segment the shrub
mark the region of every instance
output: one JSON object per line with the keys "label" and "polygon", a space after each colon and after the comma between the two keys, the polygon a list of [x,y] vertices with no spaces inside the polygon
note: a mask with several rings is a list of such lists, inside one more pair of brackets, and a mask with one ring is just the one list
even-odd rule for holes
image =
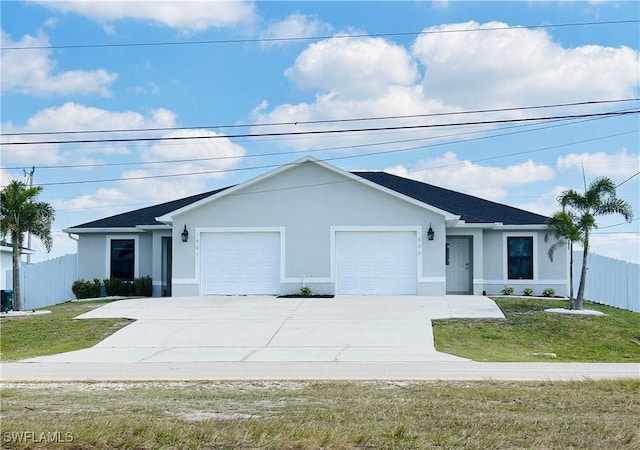
{"label": "shrub", "polygon": [[514,287],[510,286],[504,286],[504,287],[501,292],[504,295],[511,295],[513,294],[515,290]]}
{"label": "shrub", "polygon": [[151,297],[153,288],[152,285],[152,278],[148,276],[144,277],[138,278],[134,280],[134,295],[139,296],[147,297]]}
{"label": "shrub", "polygon": [[523,295],[526,296],[533,296],[534,292],[532,288],[525,288],[523,291]]}
{"label": "shrub", "polygon": [[542,296],[545,297],[554,297],[556,292],[554,288],[545,288],[542,292]]}
{"label": "shrub", "polygon": [[104,282],[105,289],[108,296],[123,296],[127,297],[132,296],[143,296],[148,297],[152,296],[152,278],[147,276],[145,277],[137,278],[132,281],[128,281],[116,278],[105,279]]}
{"label": "shrub", "polygon": [[311,288],[307,286],[304,286],[300,288],[300,295],[305,296],[309,296],[313,295],[312,289]]}
{"label": "shrub", "polygon": [[100,290],[101,284],[100,280],[96,279],[92,281],[82,279],[74,281],[72,285],[72,291],[76,298],[79,299],[95,298],[100,297]]}

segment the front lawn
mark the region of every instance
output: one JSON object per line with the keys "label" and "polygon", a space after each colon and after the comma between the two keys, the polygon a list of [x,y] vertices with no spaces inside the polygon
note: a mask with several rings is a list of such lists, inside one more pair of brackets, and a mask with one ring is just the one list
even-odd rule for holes
{"label": "front lawn", "polygon": [[587,304],[586,308],[604,312],[607,316],[580,316],[545,313],[546,308],[568,308],[568,301],[502,297],[494,299],[505,315],[507,320],[491,319],[450,319],[433,321],[436,350],[479,361],[520,361],[611,362],[640,362],[640,314],[601,305]]}
{"label": "front lawn", "polygon": [[255,381],[192,382],[72,383],[7,383],[1,388],[3,443],[7,448],[88,449],[397,449],[640,449],[640,380],[552,382],[439,381],[435,382],[353,381]]}
{"label": "front lawn", "polygon": [[60,353],[91,347],[132,321],[124,319],[98,319],[72,320],[77,316],[103,305],[110,300],[84,302],[69,302],[44,308],[52,312],[50,314],[7,317],[0,320],[0,360],[7,361]]}

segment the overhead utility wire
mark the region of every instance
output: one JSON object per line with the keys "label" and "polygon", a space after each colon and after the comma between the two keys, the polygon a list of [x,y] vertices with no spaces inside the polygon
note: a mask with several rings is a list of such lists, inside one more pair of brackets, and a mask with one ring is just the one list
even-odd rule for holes
{"label": "overhead utility wire", "polygon": [[637,176],[640,175],[640,172],[637,172],[617,185],[616,188],[619,187],[632,179]]}
{"label": "overhead utility wire", "polygon": [[178,127],[167,127],[123,129],[57,131],[24,132],[6,133],[0,133],[0,136],[16,136],[49,135],[78,134],[143,132],[154,131],[167,131],[209,129],[281,126],[291,126],[315,124],[342,123],[363,121],[392,120],[414,118],[437,117],[446,116],[500,112],[532,110],[537,109],[544,109],[564,107],[640,101],[640,98],[629,98],[626,99],[590,101],[518,107],[475,110],[420,114],[354,118],[338,119],[331,119],[307,121],[281,122],[249,124],[217,125]]}
{"label": "overhead utility wire", "polygon": [[[306,154],[321,152],[379,146],[411,142],[433,140],[479,133],[475,130],[462,133],[448,134],[426,137],[377,142],[318,148],[301,151],[288,151],[252,154],[241,156],[217,156],[201,158],[178,159],[155,161],[141,161],[110,163],[75,164],[61,165],[38,166],[39,169],[58,169],[77,168],[102,167],[144,165],[151,165],[171,163],[197,162],[206,161],[275,156],[305,153]],[[513,134],[534,131],[556,127],[570,125],[577,122],[566,122],[559,125],[553,125],[531,129],[517,132],[491,136],[499,137],[508,134]],[[521,124],[503,128],[503,130],[515,128],[530,127],[536,124]],[[579,122],[604,119],[604,118],[585,119]],[[19,166],[12,169],[21,170],[28,167]],[[9,169],[9,167],[0,167],[1,168]],[[552,123],[558,121],[549,121]]]}
{"label": "overhead utility wire", "polygon": [[[206,175],[207,174],[233,172],[261,169],[268,169],[283,166],[279,164],[269,165],[246,167],[230,169],[217,169],[205,171],[173,174],[138,176],[134,177],[71,181],[44,183],[38,184],[41,186],[85,184],[118,181],[124,181],[163,178],[170,178],[184,176]],[[522,130],[513,132],[454,141],[407,148],[390,150],[353,155],[342,156],[322,159],[324,161],[331,161],[363,157],[384,154],[395,153],[452,144],[469,142],[522,133],[535,130]],[[604,139],[616,136],[618,134],[563,144],[532,150],[516,152],[504,155],[475,159],[470,162],[479,162],[541,151]],[[456,166],[465,163],[457,163],[434,167],[435,168],[442,168]],[[412,170],[411,172],[429,170],[434,168]],[[294,162],[292,163],[284,164],[284,166],[294,165],[299,163]],[[625,134],[634,133],[638,131],[633,131],[619,134]]]}
{"label": "overhead utility wire", "polygon": [[72,140],[62,140],[5,142],[0,145],[25,145],[58,144],[99,143],[114,142],[178,141],[202,139],[218,139],[223,138],[227,139],[247,137],[262,137],[287,136],[337,134],[378,131],[411,130],[476,125],[490,125],[506,123],[542,121],[560,119],[576,119],[590,117],[598,117],[621,116],[640,113],[640,110],[629,110],[598,113],[578,114],[512,119],[460,122],[439,124],[413,125],[361,128],[340,129],[336,130],[316,130],[293,132],[247,133],[231,135],[199,136],[182,136],[131,138],[90,139]]}
{"label": "overhead utility wire", "polygon": [[[516,152],[504,155],[495,156],[470,160],[471,163],[475,163],[542,151],[600,140],[606,139],[632,133],[637,133],[637,129],[633,131],[566,143],[553,146],[524,151]],[[325,159],[324,161],[361,157],[386,153],[406,151],[429,147],[433,147],[446,144],[435,144],[427,146],[393,150]],[[173,175],[165,175],[160,177],[199,175],[214,172],[224,172],[268,168],[279,167],[276,165],[264,166],[210,171],[197,173]],[[458,166],[467,163],[465,162],[454,163],[418,169],[408,170],[409,173],[426,171]],[[479,140],[532,131],[538,131],[537,130],[528,130],[476,138],[469,140]],[[298,186],[294,188],[280,188],[275,190],[283,190],[341,183],[346,181],[339,181],[310,185]],[[141,202],[137,203],[113,205],[94,207],[88,209],[94,209],[109,208],[115,206],[128,206],[149,204],[147,202]],[[107,180],[89,181],[85,183],[91,183],[101,181],[126,181],[131,178]],[[461,140],[452,142],[447,144],[452,144],[470,141],[468,140]],[[62,208],[63,211],[79,209],[84,208]],[[285,165],[289,165],[300,164],[294,162]],[[153,178],[156,176],[150,176],[146,178]],[[46,185],[57,184],[61,183],[52,183]],[[73,183],[84,183],[82,182],[71,182]],[[590,119],[583,122],[597,119]],[[255,193],[268,191],[252,192]]]}
{"label": "overhead utility wire", "polygon": [[537,29],[584,26],[613,25],[638,23],[640,20],[631,19],[629,20],[590,22],[584,22],[553,24],[483,28],[447,30],[428,30],[409,32],[398,32],[363,34],[351,34],[326,36],[295,37],[239,39],[215,40],[172,42],[167,41],[161,42],[151,42],[100,44],[76,44],[47,46],[1,47],[0,50],[26,50],[49,49],[67,49],[100,48],[141,47],[198,45],[212,45],[246,43],[261,43],[295,41],[307,41],[331,39],[343,39],[369,37],[384,37],[415,36],[422,35],[479,32],[508,30],[513,29]]}
{"label": "overhead utility wire", "polygon": [[[241,156],[219,156],[200,158],[177,159],[156,161],[141,161],[109,163],[75,164],[38,166],[39,169],[59,169],[105,167],[148,165],[183,163],[233,159],[278,156],[302,153],[306,154],[339,150],[379,146],[412,142],[433,140],[478,133],[478,131],[467,131],[469,132],[432,136],[425,138],[417,138],[349,145],[319,148],[302,151],[289,151],[253,154]],[[597,120],[605,119],[608,117],[597,117],[578,121],[562,123],[505,133],[495,134],[478,138],[435,144],[436,145],[473,141],[479,139],[485,139],[525,133],[560,127]],[[632,130],[576,143],[582,143],[636,133],[640,130]],[[429,147],[421,144],[421,146],[370,153],[364,155],[412,150]],[[521,124],[503,128],[502,130],[525,127],[529,127],[533,124]],[[16,167],[16,171],[25,167]],[[8,170],[10,167],[0,167]],[[560,120],[549,122],[562,122]]]}

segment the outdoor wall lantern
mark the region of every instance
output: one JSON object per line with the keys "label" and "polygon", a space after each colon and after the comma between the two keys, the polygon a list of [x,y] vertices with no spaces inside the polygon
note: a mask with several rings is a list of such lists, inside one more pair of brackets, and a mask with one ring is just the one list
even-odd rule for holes
{"label": "outdoor wall lantern", "polygon": [[189,233],[187,229],[186,224],[184,226],[183,232],[182,230],[181,236],[182,242],[186,242],[188,241]]}
{"label": "outdoor wall lantern", "polygon": [[434,235],[435,235],[434,231],[431,226],[431,222],[428,230],[427,233],[428,240],[432,241],[433,239],[434,241]]}

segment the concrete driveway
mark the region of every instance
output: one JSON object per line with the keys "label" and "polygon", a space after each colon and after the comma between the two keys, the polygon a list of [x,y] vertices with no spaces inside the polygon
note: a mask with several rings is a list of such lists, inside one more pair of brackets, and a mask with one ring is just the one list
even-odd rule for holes
{"label": "concrete driveway", "polygon": [[466,359],[435,351],[431,320],[438,318],[504,318],[502,312],[490,298],[479,296],[419,297],[415,296],[337,296],[332,299],[287,299],[271,297],[208,297],[150,298],[116,301],[82,315],[77,318],[128,318],[137,320],[90,349],[30,359],[29,362],[87,362],[122,363],[143,362],[147,363],[234,362],[248,361],[253,362],[397,362],[462,361]]}

